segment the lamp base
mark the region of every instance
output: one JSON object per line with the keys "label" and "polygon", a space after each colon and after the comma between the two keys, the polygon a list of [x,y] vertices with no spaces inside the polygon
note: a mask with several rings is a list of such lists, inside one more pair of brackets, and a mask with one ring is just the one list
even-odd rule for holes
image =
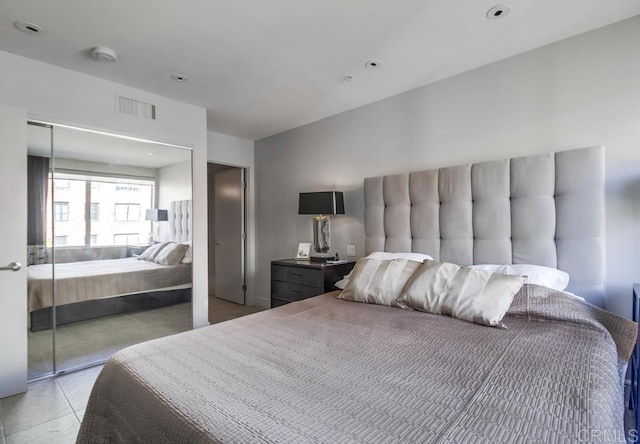
{"label": "lamp base", "polygon": [[329,256],[311,256],[310,258],[310,262],[317,263],[325,263],[329,260],[333,259],[333,257]]}
{"label": "lamp base", "polygon": [[321,257],[325,257],[325,254],[330,250],[330,221],[328,216],[319,215],[313,218],[313,248],[316,253],[320,253]]}

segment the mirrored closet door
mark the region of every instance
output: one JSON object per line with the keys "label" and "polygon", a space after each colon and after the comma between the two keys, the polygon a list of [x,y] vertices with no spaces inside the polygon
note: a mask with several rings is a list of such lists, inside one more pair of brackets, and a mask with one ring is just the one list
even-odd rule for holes
{"label": "mirrored closet door", "polygon": [[45,210],[41,216],[44,221],[44,258],[28,267],[29,309],[29,376],[32,380],[46,370],[53,373],[80,368],[105,361],[114,353],[130,345],[191,329],[192,325],[191,288],[191,190],[192,152],[188,149],[55,125],[48,127],[29,125],[29,155],[44,157],[42,129],[51,131]]}

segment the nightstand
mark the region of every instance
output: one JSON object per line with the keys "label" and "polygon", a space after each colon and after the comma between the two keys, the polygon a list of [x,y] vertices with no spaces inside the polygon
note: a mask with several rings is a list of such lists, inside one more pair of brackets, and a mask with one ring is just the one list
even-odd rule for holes
{"label": "nightstand", "polygon": [[322,262],[299,261],[292,259],[271,261],[271,308],[277,307],[288,303],[305,299],[335,290],[334,285],[353,269],[355,262],[349,262],[338,264],[329,264]]}
{"label": "nightstand", "polygon": [[[636,424],[640,424],[640,354],[637,342],[632,353],[630,365],[631,367],[631,381],[630,392],[629,407],[634,410],[634,415],[636,419]],[[640,319],[640,284],[633,284],[633,291],[632,320],[636,322]]]}

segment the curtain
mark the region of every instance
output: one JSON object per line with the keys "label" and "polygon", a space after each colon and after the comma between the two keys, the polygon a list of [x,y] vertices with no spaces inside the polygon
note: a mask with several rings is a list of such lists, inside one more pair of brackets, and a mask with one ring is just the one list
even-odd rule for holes
{"label": "curtain", "polygon": [[36,156],[28,156],[28,168],[27,172],[28,186],[28,225],[27,229],[28,257],[28,265],[47,263],[48,256],[45,243],[46,237],[46,218],[47,200],[49,177],[49,158]]}

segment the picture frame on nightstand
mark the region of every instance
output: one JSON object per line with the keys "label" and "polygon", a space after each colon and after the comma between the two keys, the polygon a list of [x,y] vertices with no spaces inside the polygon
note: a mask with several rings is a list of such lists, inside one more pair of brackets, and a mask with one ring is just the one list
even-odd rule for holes
{"label": "picture frame on nightstand", "polygon": [[296,260],[310,260],[310,257],[311,243],[299,243],[296,256]]}

